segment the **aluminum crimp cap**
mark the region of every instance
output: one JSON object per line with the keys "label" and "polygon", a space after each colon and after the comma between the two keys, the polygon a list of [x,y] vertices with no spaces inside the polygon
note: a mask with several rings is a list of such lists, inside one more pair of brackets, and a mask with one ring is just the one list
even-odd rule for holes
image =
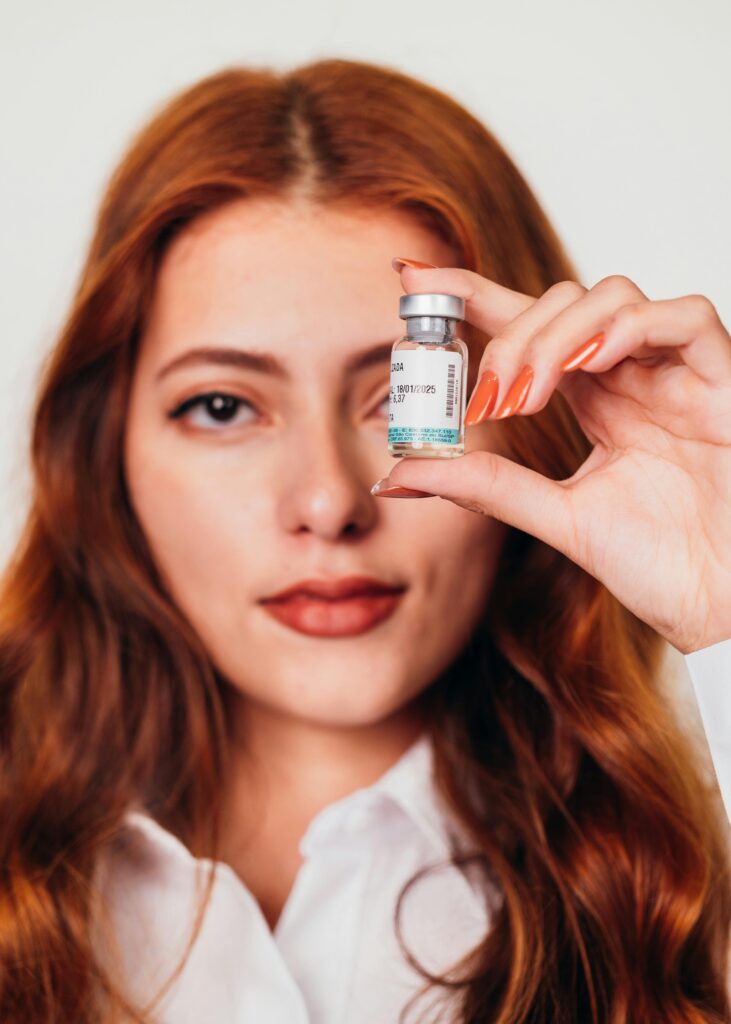
{"label": "aluminum crimp cap", "polygon": [[418,316],[429,316],[446,317],[464,320],[465,308],[465,302],[464,298],[448,294],[438,293],[403,294],[399,300],[399,317],[403,319]]}

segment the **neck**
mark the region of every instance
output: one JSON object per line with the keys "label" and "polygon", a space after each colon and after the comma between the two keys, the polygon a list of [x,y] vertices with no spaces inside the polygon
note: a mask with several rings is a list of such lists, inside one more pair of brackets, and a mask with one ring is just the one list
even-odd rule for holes
{"label": "neck", "polygon": [[228,772],[223,795],[220,858],[230,864],[256,897],[271,928],[275,924],[301,863],[298,844],[313,817],[323,808],[359,788],[370,785],[392,766],[420,735],[424,727],[424,715],[418,700],[378,723],[348,726],[303,720],[235,694],[228,709],[231,740]]}

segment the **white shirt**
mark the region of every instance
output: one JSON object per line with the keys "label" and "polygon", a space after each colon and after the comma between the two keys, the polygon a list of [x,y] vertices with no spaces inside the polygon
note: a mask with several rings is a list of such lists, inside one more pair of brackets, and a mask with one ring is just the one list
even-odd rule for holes
{"label": "white shirt", "polygon": [[[183,972],[158,1007],[157,1019],[163,1024],[395,1024],[406,1002],[424,983],[402,954],[392,925],[396,899],[404,883],[425,865],[448,862],[452,837],[466,845],[464,832],[442,804],[432,779],[432,748],[423,734],[380,779],[323,808],[311,821],[299,845],[304,860],[273,932],[248,888],[229,866],[221,861],[208,910]],[[190,934],[196,902],[204,884],[210,860],[193,857],[184,844],[145,813],[131,810],[127,816],[126,837],[105,863],[98,879],[121,947],[113,962],[123,967],[125,991],[140,1001],[151,998],[175,967]],[[471,870],[447,865],[419,879],[407,894],[402,905],[403,936],[409,950],[432,972],[442,973],[478,943],[490,925],[486,897]],[[721,789],[731,818],[731,644],[730,640],[685,657]],[[448,1020],[448,997],[438,989],[415,1004],[416,1015],[438,1005]]]}

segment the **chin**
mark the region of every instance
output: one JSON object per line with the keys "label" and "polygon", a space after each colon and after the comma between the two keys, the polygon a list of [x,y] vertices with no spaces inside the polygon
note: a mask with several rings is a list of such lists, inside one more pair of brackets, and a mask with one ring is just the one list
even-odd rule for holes
{"label": "chin", "polygon": [[334,728],[360,728],[375,725],[405,709],[423,689],[417,691],[382,688],[374,689],[375,679],[360,679],[356,677],[324,689],[320,686],[305,690],[298,684],[296,693],[288,692],[273,693],[270,688],[265,694],[247,694],[260,704],[271,711],[322,726]]}

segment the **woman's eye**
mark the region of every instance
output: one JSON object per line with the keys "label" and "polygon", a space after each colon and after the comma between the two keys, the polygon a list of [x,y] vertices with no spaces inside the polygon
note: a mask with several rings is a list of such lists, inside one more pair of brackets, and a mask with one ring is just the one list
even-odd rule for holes
{"label": "woman's eye", "polygon": [[[249,401],[224,392],[211,392],[195,395],[186,400],[168,414],[172,420],[186,416],[187,421],[208,430],[211,423],[216,424],[230,424],[241,406],[245,406],[254,410],[253,404]],[[199,407],[203,418],[196,423],[194,417],[187,415]]]}
{"label": "woman's eye", "polygon": [[390,392],[385,395],[380,404],[376,407],[376,411],[383,410],[383,414],[388,418],[389,410],[390,396]]}

